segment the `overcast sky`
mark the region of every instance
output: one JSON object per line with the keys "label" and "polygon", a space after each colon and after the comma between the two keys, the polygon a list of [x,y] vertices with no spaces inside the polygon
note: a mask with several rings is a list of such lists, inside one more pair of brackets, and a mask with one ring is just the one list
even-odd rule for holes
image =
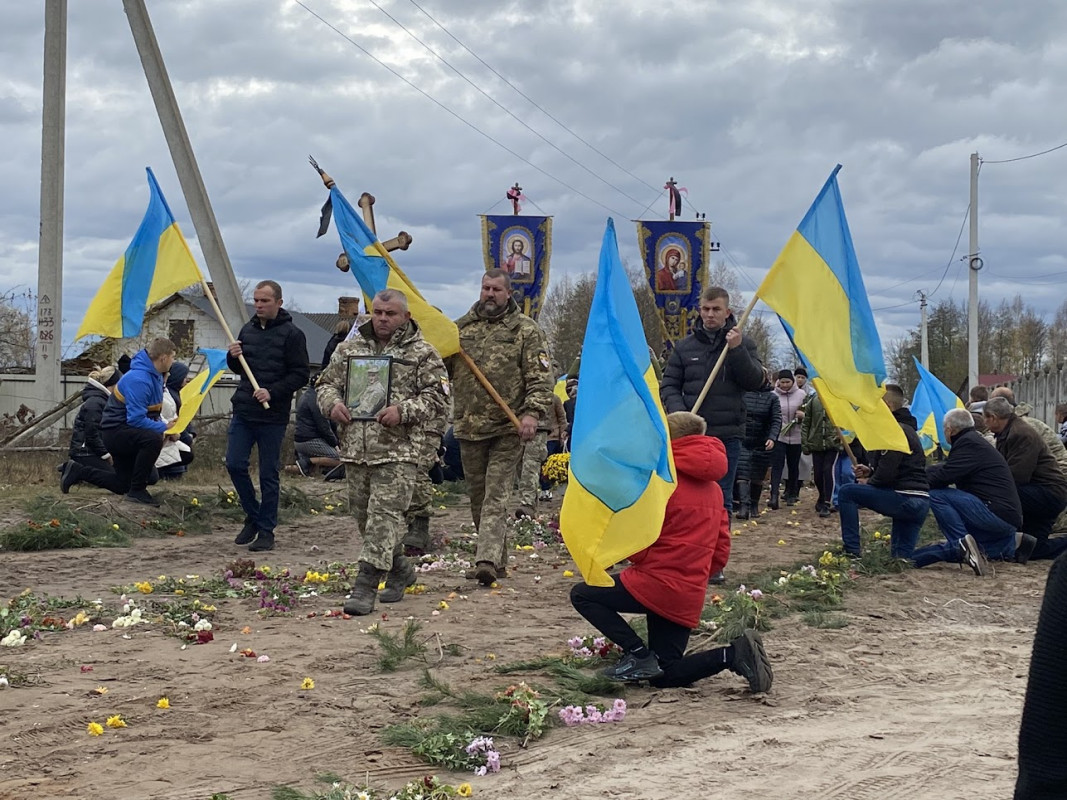
{"label": "overcast sky", "polygon": [[[335,233],[314,239],[324,188],[305,160],[312,153],[353,201],[363,190],[375,194],[378,231],[383,239],[407,229],[415,243],[397,259],[428,299],[456,317],[474,301],[482,272],[479,213],[509,211],[503,192],[516,180],[554,224],[551,278],[593,271],[606,216],[615,216],[624,258],[638,262],[633,218],[665,219],[664,180],[674,175],[694,208],[705,213],[746,291],[754,289],[836,163],[845,165],[839,179],[862,270],[885,345],[919,323],[916,290],[966,301],[967,230],[949,262],[968,205],[969,155],[976,151],[988,162],[1029,155],[1067,142],[1067,4],[1059,0],[851,0],[522,0],[303,0],[306,6],[353,40],[349,42],[299,4],[285,0],[148,0],[149,11],[238,280],[282,282],[288,302],[305,311],[334,311],[338,294],[356,294],[354,281],[332,266],[340,247]],[[195,234],[119,0],[69,3],[64,274],[64,344],[68,346],[90,299],[134,232],[148,203],[144,167],[151,166],[196,254]],[[994,302],[1017,294],[1050,316],[1062,301],[1067,263],[1067,152],[1067,148],[1036,158],[983,166],[979,184],[981,293]],[[0,8],[0,290],[37,288],[44,1]],[[466,81],[389,18],[375,3],[467,77]],[[364,48],[434,99],[429,99],[356,47]],[[491,72],[479,58],[537,103],[540,110]],[[610,159],[606,159],[545,115],[545,111]]]}

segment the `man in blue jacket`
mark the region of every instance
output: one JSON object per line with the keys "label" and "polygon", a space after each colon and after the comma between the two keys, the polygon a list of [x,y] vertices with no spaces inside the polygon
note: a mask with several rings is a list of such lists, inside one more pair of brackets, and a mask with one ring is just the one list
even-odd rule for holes
{"label": "man in blue jacket", "polygon": [[[704,418],[707,424],[706,435],[719,438],[725,446],[728,462],[728,473],[719,482],[722,487],[727,511],[732,512],[733,488],[744,432],[746,414],[743,396],[746,391],[758,391],[763,384],[764,374],[753,340],[743,337],[730,310],[728,293],[723,287],[708,287],[701,293],[700,310],[701,322],[692,334],[676,344],[666,365],[661,383],[661,396],[666,412],[691,411]],[[728,355],[700,408],[692,408],[724,347]]]}
{"label": "man in blue jacket", "polygon": [[[246,516],[243,527],[234,542],[239,545],[248,544],[251,551],[268,551],[274,549],[280,490],[280,462],[282,441],[289,421],[293,394],[308,382],[310,373],[305,336],[293,322],[290,314],[282,308],[282,289],[276,281],[264,280],[256,285],[253,295],[255,314],[242,328],[236,341],[229,345],[227,363],[230,370],[242,377],[231,401],[233,412],[228,432],[226,465]],[[249,473],[250,456],[253,446],[258,449],[260,497],[258,497]],[[239,360],[243,355],[260,388],[254,389]]]}
{"label": "man in blue jacket", "polygon": [[101,416],[100,431],[105,444],[112,458],[117,479],[115,484],[124,489],[126,500],[158,507],[159,502],[146,490],[153,468],[162,448],[167,425],[160,418],[164,387],[164,376],[174,363],[176,347],[170,339],[157,338],[133,357],[130,368],[116,384]]}

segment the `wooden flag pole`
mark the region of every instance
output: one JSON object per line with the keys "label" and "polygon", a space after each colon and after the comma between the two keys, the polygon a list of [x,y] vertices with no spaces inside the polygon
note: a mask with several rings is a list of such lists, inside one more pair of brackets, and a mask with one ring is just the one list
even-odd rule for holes
{"label": "wooden flag pole", "polygon": [[[692,409],[693,413],[699,413],[699,409],[706,397],[714,381],[721,369],[723,365],[729,349],[725,342],[723,348],[697,399],[694,404]],[[759,298],[754,294],[752,298],[744,310],[741,317],[734,328],[740,332]]]}
{"label": "wooden flag pole", "polygon": [[836,424],[829,410],[818,391],[818,386],[813,383],[811,384],[823,406],[823,410],[833,426],[840,441],[854,468],[859,464],[858,460],[851,448],[849,443],[845,438],[842,432],[842,428]]}
{"label": "wooden flag pole", "polygon": [[[209,286],[201,274],[201,286],[218,319],[229,342],[237,341],[229,327],[223,314]],[[261,388],[253,374],[250,367],[242,353],[237,357],[245,374],[248,378],[255,392]],[[263,400],[261,404],[265,410],[270,408],[269,402]]]}

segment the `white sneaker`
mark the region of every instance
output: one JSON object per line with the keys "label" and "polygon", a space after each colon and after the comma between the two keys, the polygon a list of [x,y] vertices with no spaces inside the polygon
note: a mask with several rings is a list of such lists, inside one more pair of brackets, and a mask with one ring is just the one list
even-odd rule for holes
{"label": "white sneaker", "polygon": [[976,576],[983,576],[989,573],[989,564],[973,536],[968,533],[960,542],[962,561],[967,565],[975,572]]}

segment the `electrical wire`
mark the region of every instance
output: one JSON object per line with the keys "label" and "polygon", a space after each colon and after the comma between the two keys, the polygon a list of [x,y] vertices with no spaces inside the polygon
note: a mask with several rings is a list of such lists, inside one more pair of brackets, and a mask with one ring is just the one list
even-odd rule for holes
{"label": "electrical wire", "polygon": [[653,191],[659,193],[663,190],[652,185],[617,162],[581,136],[548,111],[483,59],[414,0],[408,1],[447,35],[493,74],[565,131],[605,160],[632,178]]}
{"label": "electrical wire", "polygon": [[1067,147],[1067,141],[1061,144],[1043,151],[1024,156],[1014,158],[998,160],[990,160],[980,159],[980,164],[1003,164],[1035,158],[1061,149]]}
{"label": "electrical wire", "polygon": [[441,102],[393,68],[375,56],[369,51],[305,4],[302,0],[295,0],[296,4],[303,8],[311,15],[385,69],[463,124],[546,177],[583,198],[617,216],[625,218],[626,214],[610,207],[586,194],[532,162],[475,125]]}
{"label": "electrical wire", "polygon": [[410,37],[451,70],[464,81],[511,118],[567,159],[590,175],[629,200],[639,206],[642,202],[601,176],[566,152],[515,114],[467,76],[384,8],[375,0],[366,0],[388,18]]}

